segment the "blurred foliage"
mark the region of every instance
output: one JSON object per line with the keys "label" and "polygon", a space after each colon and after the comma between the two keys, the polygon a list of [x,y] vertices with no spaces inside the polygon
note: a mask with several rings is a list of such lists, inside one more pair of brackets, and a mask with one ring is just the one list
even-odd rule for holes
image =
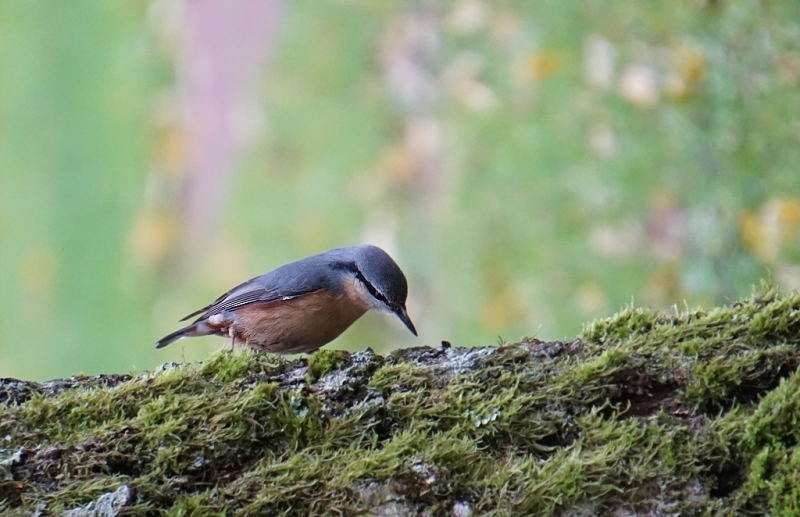
{"label": "blurred foliage", "polygon": [[149,296],[127,267],[126,232],[141,197],[143,172],[147,165],[147,120],[155,73],[149,61],[142,21],[144,5],[133,3],[115,6],[80,0],[57,5],[42,1],[0,2],[0,211],[0,375],[39,378],[84,370],[124,369],[141,360],[141,341],[149,332]]}
{"label": "blurred foliage", "polygon": [[156,123],[173,79],[174,58],[160,48],[147,2],[113,8],[79,0],[60,7],[36,1],[0,3],[0,376],[42,378],[75,373],[150,368],[164,360],[203,358],[220,340],[183,341],[157,354],[151,343],[177,326],[176,320],[240,281],[307,254],[364,239],[387,245],[410,277],[410,311],[422,337],[414,342],[394,320],[370,315],[330,346],[338,348],[391,347],[417,343],[480,344],[535,333],[544,339],[576,334],[584,320],[611,313],[631,299],[660,308],[681,304],[710,306],[743,295],[760,277],[771,276],[786,289],[800,287],[800,51],[800,5],[796,2],[719,1],[584,2],[504,0],[349,2],[300,0],[287,5],[280,22],[280,36],[262,92],[267,124],[239,164],[213,246],[190,269],[165,262],[181,230],[170,216],[147,207],[153,163],[179,161],[186,144]]}

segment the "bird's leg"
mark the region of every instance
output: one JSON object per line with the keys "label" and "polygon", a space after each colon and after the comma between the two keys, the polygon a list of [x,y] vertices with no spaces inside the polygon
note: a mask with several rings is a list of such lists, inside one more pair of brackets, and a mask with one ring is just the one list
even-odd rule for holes
{"label": "bird's leg", "polygon": [[233,326],[229,326],[229,331],[230,341],[229,346],[231,353],[234,349],[235,343],[235,332]]}
{"label": "bird's leg", "polygon": [[210,317],[203,323],[211,329],[213,334],[230,337],[229,347],[231,351],[234,350],[236,338],[236,329],[238,329],[240,324],[239,319],[235,313],[227,311],[223,311]]}

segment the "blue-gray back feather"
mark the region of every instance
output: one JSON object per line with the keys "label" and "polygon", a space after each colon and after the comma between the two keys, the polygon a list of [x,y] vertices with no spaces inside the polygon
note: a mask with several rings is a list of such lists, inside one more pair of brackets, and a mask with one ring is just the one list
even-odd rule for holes
{"label": "blue-gray back feather", "polygon": [[359,249],[373,247],[363,246],[354,246],[334,249],[284,265],[263,275],[250,279],[217,298],[213,303],[186,316],[181,321],[200,315],[198,321],[220,313],[253,303],[262,303],[294,298],[324,289],[337,297],[343,292],[343,277],[350,271],[357,271],[356,260]]}

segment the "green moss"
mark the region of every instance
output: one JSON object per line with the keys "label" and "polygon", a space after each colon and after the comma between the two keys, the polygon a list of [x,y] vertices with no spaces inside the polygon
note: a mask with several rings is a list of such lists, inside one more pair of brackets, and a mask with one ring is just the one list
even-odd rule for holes
{"label": "green moss", "polygon": [[482,349],[426,348],[399,350],[382,359],[367,350],[353,354],[325,351],[296,362],[252,352],[217,353],[202,364],[168,365],[155,372],[106,384],[92,378],[71,381],[56,389],[41,385],[17,386],[19,403],[7,402],[0,415],[0,458],[22,458],[5,469],[14,479],[0,478],[0,510],[6,515],[27,515],[42,504],[53,514],[88,503],[126,483],[136,494],[126,514],[327,515],[333,513],[356,514],[380,507],[384,513],[428,511],[434,515],[448,515],[454,504],[467,505],[475,515],[554,515],[569,511],[585,514],[656,510],[683,515],[728,514],[792,514],[799,510],[800,425],[800,295],[782,296],[766,288],[746,300],[712,310],[667,314],[631,307],[614,317],[587,325],[580,339],[549,344],[535,340]]}
{"label": "green moss", "polygon": [[319,349],[308,357],[308,370],[306,378],[307,382],[311,383],[315,382],[327,373],[331,371],[339,369],[347,363],[347,352],[324,349]]}

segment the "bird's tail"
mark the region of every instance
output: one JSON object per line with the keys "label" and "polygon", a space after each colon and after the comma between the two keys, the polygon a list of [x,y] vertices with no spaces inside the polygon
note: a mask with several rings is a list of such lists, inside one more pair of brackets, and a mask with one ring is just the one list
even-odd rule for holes
{"label": "bird's tail", "polygon": [[155,348],[158,349],[165,347],[175,341],[184,337],[189,336],[197,335],[196,330],[196,323],[188,326],[174,332],[162,338],[156,343]]}
{"label": "bird's tail", "polygon": [[155,348],[162,348],[183,337],[189,337],[213,335],[219,335],[224,336],[228,334],[230,328],[237,320],[235,316],[223,311],[223,313],[214,315],[209,318],[202,318],[197,320],[193,323],[170,334],[164,337],[157,342]]}

